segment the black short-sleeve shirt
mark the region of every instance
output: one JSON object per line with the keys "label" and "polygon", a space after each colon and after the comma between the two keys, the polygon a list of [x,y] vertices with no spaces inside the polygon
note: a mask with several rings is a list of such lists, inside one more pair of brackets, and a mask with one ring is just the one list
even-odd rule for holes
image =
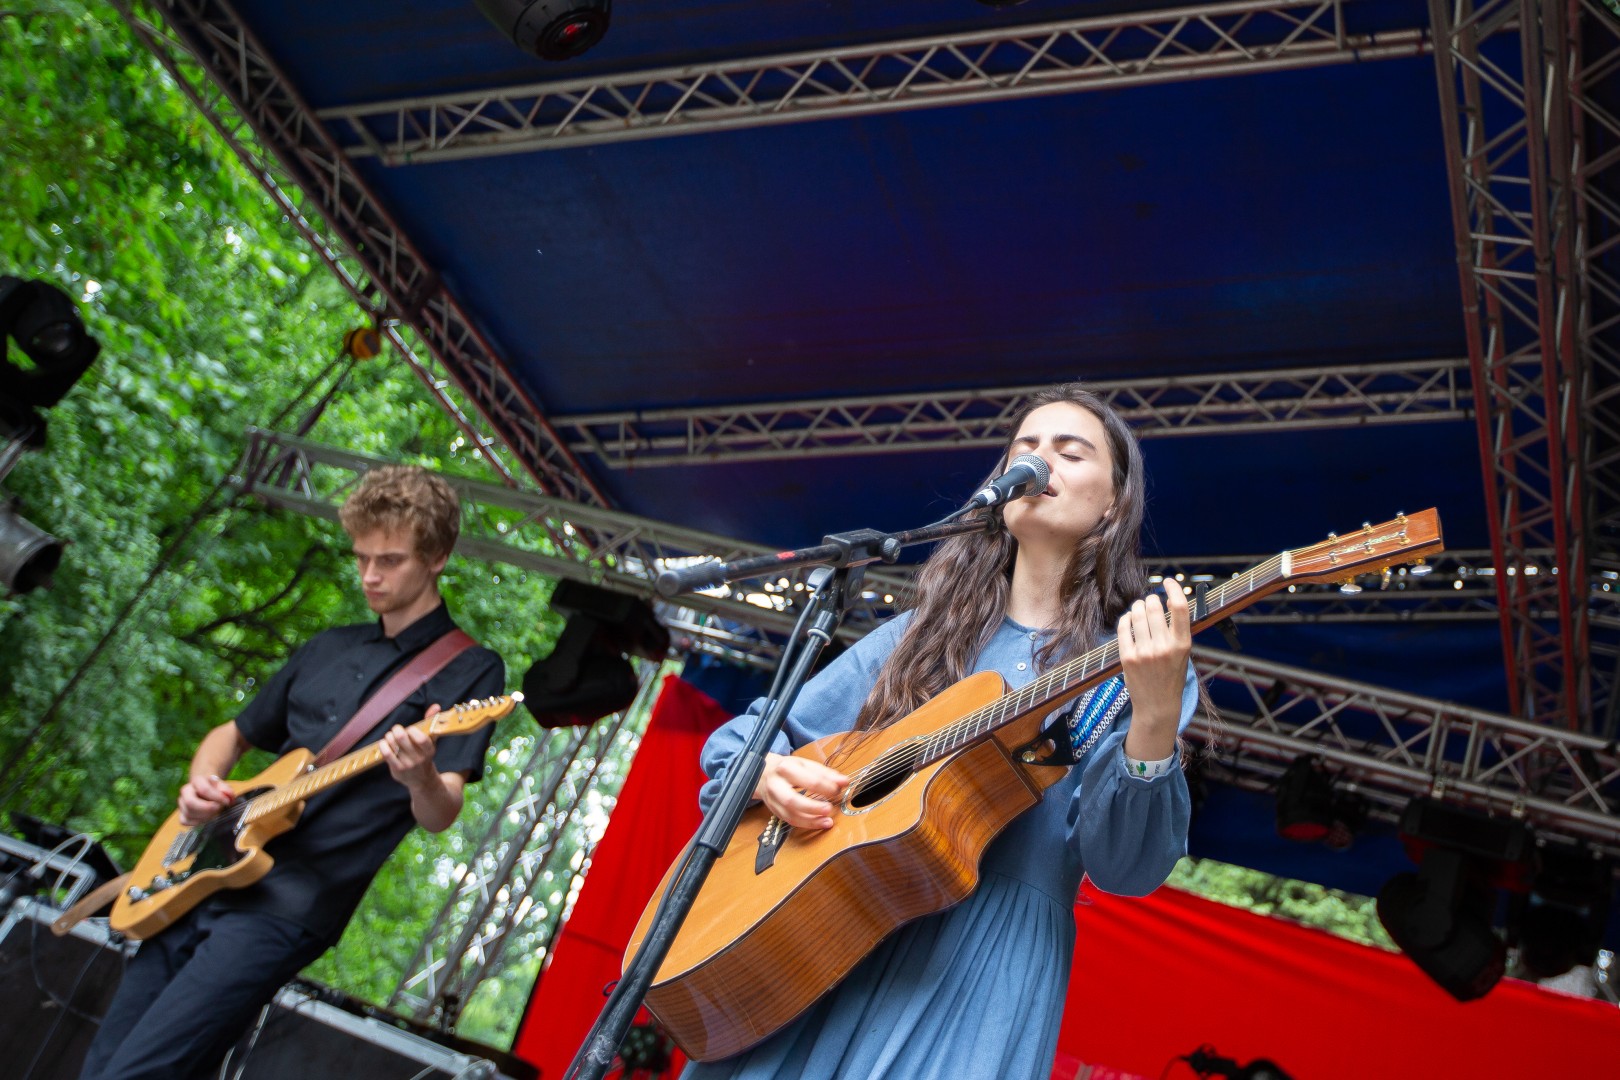
{"label": "black short-sleeve shirt", "polygon": [[[415,823],[408,790],[381,764],[310,797],[297,825],[265,845],[275,862],[268,874],[252,887],[218,893],[217,905],[261,911],[289,919],[335,942],[380,867]],[[389,639],[378,622],[327,629],[299,648],[236,718],[236,727],[249,743],[279,756],[297,748],[321,749],[392,675],[455,626],[443,603]],[[378,741],[387,730],[419,721],[430,703],[447,708],[467,700],[497,696],[504,692],[505,666],[496,653],[477,646],[461,653],[355,743],[356,748]],[[438,740],[434,762],[440,772],[466,772],[468,784],[480,779],[493,726]]]}

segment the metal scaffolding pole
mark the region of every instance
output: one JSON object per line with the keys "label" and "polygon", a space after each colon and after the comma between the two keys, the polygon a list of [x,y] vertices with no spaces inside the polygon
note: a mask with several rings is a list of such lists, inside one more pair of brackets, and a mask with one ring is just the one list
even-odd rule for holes
{"label": "metal scaffolding pole", "polygon": [[[1578,407],[1580,357],[1574,332],[1575,236],[1565,0],[1430,0],[1439,91],[1478,427],[1511,708],[1527,718],[1577,729],[1590,724],[1586,545]],[[1552,551],[1554,574],[1533,576],[1505,574],[1534,547]]]}
{"label": "metal scaffolding pole", "polygon": [[1372,803],[1374,816],[1393,823],[1409,798],[1426,794],[1527,820],[1545,837],[1596,845],[1612,854],[1620,853],[1620,758],[1608,740],[1195,645],[1194,663],[1220,702],[1234,687],[1248,705],[1224,709],[1225,728],[1215,733],[1201,717],[1189,732],[1198,740],[1217,743],[1212,772],[1218,779],[1257,791],[1275,791],[1277,776],[1302,753],[1320,757]]}
{"label": "metal scaffolding pole", "polygon": [[1419,26],[1382,33],[1354,34],[1346,30],[1346,0],[1237,0],[1140,13],[1127,13],[722,61],[323,109],[318,115],[341,133],[347,153],[401,165],[887,112],[1423,55],[1429,50],[1428,34]]}
{"label": "metal scaffolding pole", "polygon": [[[503,804],[493,813],[462,874],[406,968],[388,1003],[390,1008],[452,1030],[476,988],[505,967],[521,926],[529,925],[538,935],[526,944],[547,952],[564,914],[565,902],[538,893],[539,884],[549,876],[560,894],[570,894],[570,884],[584,873],[595,838],[579,833],[573,836],[579,866],[569,864],[562,842],[568,829],[580,829],[580,806],[616,744],[624,761],[632,757],[636,736],[628,726],[634,717],[645,718],[657,687],[658,664],[644,664],[638,699],[628,708],[574,733],[560,753],[547,756],[543,737]],[[541,756],[550,764],[544,782],[532,782]]]}
{"label": "metal scaffolding pole", "polygon": [[[1614,269],[1620,254],[1620,78],[1620,20],[1598,0],[1571,0],[1568,19],[1569,90],[1575,207],[1576,315],[1580,383],[1576,399],[1585,445],[1578,447],[1586,478],[1588,551],[1595,578],[1620,589],[1620,503],[1620,276]],[[1620,730],[1620,622],[1594,613],[1591,630],[1593,727],[1613,739]]]}
{"label": "metal scaffolding pole", "polygon": [[[1236,782],[1260,788],[1299,752],[1322,753],[1361,776],[1391,810],[1411,794],[1438,788],[1487,807],[1527,813],[1556,833],[1611,841],[1617,768],[1612,747],[1601,739],[1200,646],[1194,656],[1205,678],[1239,686],[1256,711],[1228,710],[1219,763]],[[614,512],[577,507],[555,499],[447,477],[460,491],[470,520],[462,539],[464,553],[573,577],[590,572],[588,561],[526,549],[519,530],[488,527],[555,513],[555,531],[567,533],[571,513],[615,514],[614,529],[640,532],[646,545],[691,551],[695,541],[741,544]],[[1457,551],[1431,559],[1434,572],[1422,577],[1392,573],[1388,590],[1374,577],[1360,594],[1323,589],[1277,594],[1286,606],[1260,620],[1307,620],[1290,607],[1370,605],[1365,619],[1490,618],[1489,598],[1498,569],[1483,552]],[[343,491],[378,461],[282,436],[257,433],[242,476],[248,490],[273,504],[331,517]],[[775,643],[757,631],[775,627],[775,610],[727,598],[694,596],[692,611],[673,613],[674,636],[763,665],[775,659]],[[1225,556],[1169,561],[1153,569],[1191,581],[1227,579],[1260,557]],[[619,566],[587,580],[647,596],[648,574],[631,572],[611,550],[589,556]],[[1550,573],[1551,553],[1530,551],[1511,576],[1536,577]],[[1602,618],[1620,627],[1620,592],[1594,592]],[[267,487],[254,478],[261,472],[283,468],[297,480],[287,488]],[[875,623],[870,617],[848,624],[849,638],[857,638]],[[1410,595],[1417,608],[1400,607],[1402,595]],[[715,614],[726,620],[719,627],[704,620]]]}
{"label": "metal scaffolding pole", "polygon": [[[459,552],[654,599],[653,582],[658,573],[709,555],[727,559],[772,553],[777,549],[616,511],[578,505],[556,498],[446,475],[464,504]],[[1493,618],[1494,568],[1484,552],[1454,551],[1429,560],[1433,571],[1424,577],[1397,569],[1386,582],[1370,576],[1361,590],[1348,593],[1332,586],[1306,585],[1273,594],[1235,616],[1237,623],[1289,622],[1422,621]],[[291,436],[251,430],[235,483],[267,504],[335,520],[341,499],[366,471],[388,462]],[[674,630],[709,651],[772,660],[776,646],[758,632],[785,633],[795,619],[804,576],[797,572],[771,580],[739,583],[681,597],[662,611]],[[903,605],[911,587],[913,567],[873,565],[867,569],[865,590],[839,634],[851,642]],[[1274,554],[1205,556],[1163,560],[1148,567],[1156,577],[1167,573],[1195,582],[1225,580]],[[1508,572],[1532,577],[1549,572],[1549,554],[1532,550]],[[1594,593],[1608,598],[1608,610],[1620,610],[1620,593]]]}
{"label": "metal scaffolding pole", "polygon": [[[111,0],[115,8],[247,166],[360,304],[382,322],[394,321],[410,327],[424,344],[432,362],[413,353],[397,333],[389,333],[429,390],[497,469],[496,444],[506,445],[540,489],[595,506],[609,503],[550,427],[538,405],[510,373],[504,361],[363,180],[302,97],[226,0]],[[459,410],[443,389],[452,383],[474,404],[492,435]]]}
{"label": "metal scaffolding pole", "polygon": [[[552,421],[576,455],[592,455],[614,469],[914,451],[954,447],[1000,447],[1008,426],[1040,386],[1019,387],[827,398],[800,401],[617,412],[559,417]],[[1143,437],[1248,433],[1462,420],[1473,416],[1467,358],[1371,365],[1351,365],[1087,382],[1087,388],[1103,397]]]}

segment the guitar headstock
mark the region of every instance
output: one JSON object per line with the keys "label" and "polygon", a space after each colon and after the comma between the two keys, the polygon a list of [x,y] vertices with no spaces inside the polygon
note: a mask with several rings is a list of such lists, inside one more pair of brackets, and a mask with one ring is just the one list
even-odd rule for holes
{"label": "guitar headstock", "polygon": [[508,715],[523,698],[521,692],[508,695],[465,702],[438,713],[428,721],[428,733],[434,736],[457,735],[475,731]]}
{"label": "guitar headstock", "polygon": [[1282,568],[1283,576],[1290,580],[1349,583],[1359,574],[1376,573],[1444,551],[1438,510],[1431,508],[1412,515],[1401,515],[1380,525],[1364,524],[1361,529],[1344,535],[1332,534],[1323,542],[1284,552]]}

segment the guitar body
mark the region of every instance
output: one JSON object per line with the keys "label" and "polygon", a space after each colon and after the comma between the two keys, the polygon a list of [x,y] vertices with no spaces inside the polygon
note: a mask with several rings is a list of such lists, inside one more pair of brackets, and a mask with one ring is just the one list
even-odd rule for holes
{"label": "guitar body", "polygon": [[[828,830],[787,830],[769,866],[756,873],[761,837],[773,819],[763,805],[749,809],[704,885],[646,997],[646,1005],[691,1058],[705,1062],[738,1053],[791,1022],[901,924],[964,900],[978,883],[980,857],[991,840],[1068,772],[1064,767],[1026,765],[1013,752],[1035,738],[1049,707],[1009,723],[979,742],[903,776],[891,790],[868,788],[841,803]],[[1002,697],[1007,687],[998,672],[982,672],[957,683],[895,725],[862,738],[849,734],[830,736],[799,749],[795,755],[828,762],[852,777],[886,752],[929,736],[956,719]],[[631,937],[627,957],[637,950],[674,872],[671,868]]]}
{"label": "guitar body", "polygon": [[[372,743],[316,768],[316,755],[307,749],[292,750],[252,779],[226,782],[238,796],[231,806],[211,820],[194,827],[181,825],[177,810],[160,827],[131,872],[127,888],[114,902],[109,921],[111,928],[137,940],[161,932],[210,895],[222,889],[247,887],[261,879],[272,868],[273,860],[262,848],[268,841],[296,826],[309,796],[382,763],[380,744]],[[444,736],[470,733],[509,714],[523,698],[517,693],[459,704],[426,717],[411,727],[436,740]]]}
{"label": "guitar body", "polygon": [[[256,882],[273,866],[273,858],[262,850],[264,843],[295,826],[305,804],[297,802],[236,829],[229,811],[192,829],[181,824],[176,810],[156,832],[131,873],[129,886],[115,901],[109,919],[110,928],[138,941],[167,928],[213,893],[225,889],[243,888]],[[291,751],[252,779],[227,782],[238,795],[238,805],[254,796],[289,783],[308,772],[314,756],[308,749]]]}

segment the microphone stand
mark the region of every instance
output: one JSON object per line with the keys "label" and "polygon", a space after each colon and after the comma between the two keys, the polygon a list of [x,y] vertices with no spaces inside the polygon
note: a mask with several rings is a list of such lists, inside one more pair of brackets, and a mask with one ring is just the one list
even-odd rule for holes
{"label": "microphone stand", "polygon": [[759,720],[743,749],[727,768],[719,793],[689,845],[634,958],[630,962],[564,1075],[565,1080],[599,1080],[609,1070],[641,1004],[714,863],[719,859],[750,802],[764,768],[765,757],[823,648],[831,641],[861,583],[865,565],[879,560],[893,564],[904,547],[996,527],[996,516],[989,514],[968,520],[946,520],[922,528],[889,534],[867,529],[827,535],[820,545],[722,563],[718,560],[660,574],[656,583],[659,593],[668,596],[807,565],[820,565],[811,575],[807,601],[785,650]]}

